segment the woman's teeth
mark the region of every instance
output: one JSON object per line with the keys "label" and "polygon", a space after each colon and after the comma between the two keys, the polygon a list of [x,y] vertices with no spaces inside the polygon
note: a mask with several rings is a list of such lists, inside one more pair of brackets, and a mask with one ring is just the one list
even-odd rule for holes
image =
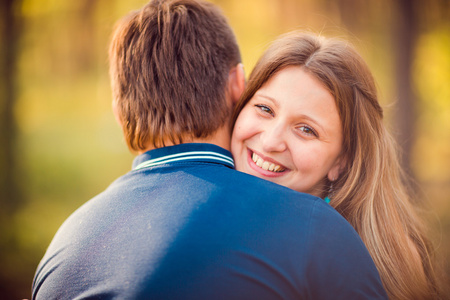
{"label": "woman's teeth", "polygon": [[257,154],[253,153],[252,155],[252,159],[258,167],[262,168],[262,169],[274,172],[281,172],[285,171],[285,168],[284,168],[279,165],[265,161],[260,157]]}

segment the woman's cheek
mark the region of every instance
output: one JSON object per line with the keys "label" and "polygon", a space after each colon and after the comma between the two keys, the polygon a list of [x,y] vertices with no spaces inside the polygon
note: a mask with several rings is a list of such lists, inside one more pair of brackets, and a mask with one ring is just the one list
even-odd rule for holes
{"label": "woman's cheek", "polygon": [[322,166],[322,162],[321,155],[324,155],[323,154],[320,150],[315,147],[310,147],[303,145],[302,147],[298,146],[297,149],[302,149],[294,154],[295,161],[298,168],[303,170],[305,171],[316,170]]}
{"label": "woman's cheek", "polygon": [[241,141],[251,137],[253,135],[258,131],[258,124],[249,116],[243,115],[243,116],[239,118],[236,124],[235,129],[233,134],[237,137],[237,139]]}

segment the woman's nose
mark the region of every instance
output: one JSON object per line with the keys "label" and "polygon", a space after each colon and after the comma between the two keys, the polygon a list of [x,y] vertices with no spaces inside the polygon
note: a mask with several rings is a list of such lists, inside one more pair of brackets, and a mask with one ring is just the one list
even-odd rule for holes
{"label": "woman's nose", "polygon": [[265,130],[260,136],[263,148],[264,151],[268,153],[271,152],[282,152],[287,149],[287,145],[285,140],[285,136],[286,131],[283,126],[277,125],[272,126],[268,126]]}

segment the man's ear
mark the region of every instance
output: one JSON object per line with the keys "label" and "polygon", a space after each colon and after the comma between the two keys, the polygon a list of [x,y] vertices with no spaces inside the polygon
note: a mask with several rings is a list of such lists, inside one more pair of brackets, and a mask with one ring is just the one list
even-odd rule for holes
{"label": "man's ear", "polygon": [[229,74],[228,83],[228,89],[230,97],[231,102],[232,100],[232,104],[233,108],[236,103],[237,103],[245,88],[245,75],[244,68],[242,63],[239,63],[234,67],[230,70]]}
{"label": "man's ear", "polygon": [[116,101],[112,101],[112,110],[116,120],[120,127],[122,127],[123,123],[120,116]]}

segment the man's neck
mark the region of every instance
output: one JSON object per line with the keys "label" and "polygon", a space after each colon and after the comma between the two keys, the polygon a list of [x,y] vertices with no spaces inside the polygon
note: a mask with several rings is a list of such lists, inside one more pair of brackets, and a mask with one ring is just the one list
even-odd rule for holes
{"label": "man's neck", "polygon": [[[205,138],[184,138],[182,143],[207,143],[216,145],[230,151],[231,147],[230,142],[231,144],[231,134],[229,126],[224,126],[218,130],[212,135]],[[154,146],[151,146],[139,152],[139,154],[145,153],[145,152],[156,149]],[[165,146],[170,146],[177,145],[169,140],[164,142]]]}

